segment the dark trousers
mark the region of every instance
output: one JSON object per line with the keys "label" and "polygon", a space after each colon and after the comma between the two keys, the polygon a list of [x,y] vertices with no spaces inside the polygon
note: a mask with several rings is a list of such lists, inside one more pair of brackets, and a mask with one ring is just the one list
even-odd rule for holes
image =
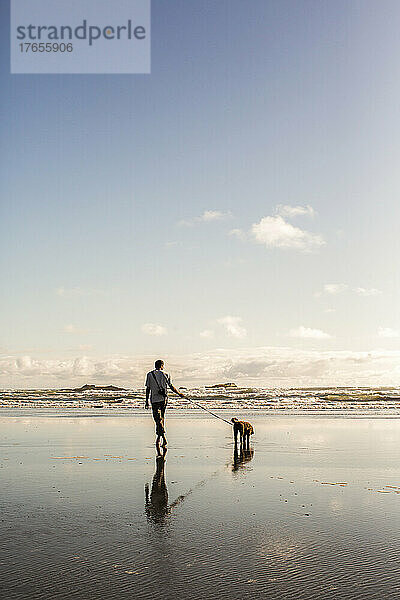
{"label": "dark trousers", "polygon": [[156,426],[156,434],[161,436],[165,436],[164,421],[164,416],[167,402],[166,400],[162,402],[152,403],[152,410],[153,416]]}

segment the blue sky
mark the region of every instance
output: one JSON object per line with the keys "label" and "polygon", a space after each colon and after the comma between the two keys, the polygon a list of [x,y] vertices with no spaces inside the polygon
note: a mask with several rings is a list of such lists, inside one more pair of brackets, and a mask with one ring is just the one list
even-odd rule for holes
{"label": "blue sky", "polygon": [[[296,383],[296,370],[286,379],[284,357],[281,378],[268,372],[271,353],[292,351],[293,356],[338,357],[341,351],[360,358],[378,352],[362,382],[398,383],[399,320],[398,258],[400,85],[400,7],[397,1],[207,1],[152,1],[152,75],[9,75],[8,7],[1,3],[1,232],[0,262],[2,285],[0,380],[3,386],[65,385],[66,381],[91,378],[135,384],[142,383],[141,369],[160,354],[169,358],[181,383],[204,382],[228,375],[234,355],[251,366],[238,372],[240,377],[265,385]],[[344,381],[339,367],[332,373],[312,373],[306,383]],[[207,356],[229,357],[218,372],[207,367]],[[202,371],[190,369],[194,356],[201,357]],[[357,369],[347,373],[349,381],[358,379]],[[389,357],[381,369],[379,355]],[[114,368],[121,359],[129,367]],[[257,355],[263,365],[253,369]],[[75,371],[75,364],[90,366]]]}

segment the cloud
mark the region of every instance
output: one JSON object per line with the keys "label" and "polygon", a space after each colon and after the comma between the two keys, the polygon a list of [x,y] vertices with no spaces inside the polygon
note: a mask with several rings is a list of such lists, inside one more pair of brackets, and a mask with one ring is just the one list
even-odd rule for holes
{"label": "cloud", "polygon": [[319,329],[308,328],[301,325],[299,328],[293,329],[289,332],[289,336],[292,337],[308,339],[327,339],[331,338],[331,335]]}
{"label": "cloud", "polygon": [[231,268],[235,268],[240,265],[243,265],[247,263],[247,260],[241,257],[237,257],[233,258],[229,258],[223,261],[222,264],[224,267]]}
{"label": "cloud", "polygon": [[178,224],[180,226],[191,226],[197,223],[201,222],[206,223],[218,221],[227,219],[231,217],[232,215],[230,211],[225,212],[218,210],[205,210],[201,215],[189,220],[184,219],[179,221]]}
{"label": "cloud", "polygon": [[229,231],[228,235],[235,237],[236,237],[241,240],[247,239],[246,238],[246,234],[241,229],[237,228],[236,228]]}
{"label": "cloud", "polygon": [[86,329],[79,328],[72,324],[68,324],[66,325],[65,325],[63,330],[65,333],[72,334],[81,334],[88,333],[88,330]]}
{"label": "cloud", "polygon": [[200,332],[199,336],[203,338],[207,338],[209,339],[214,337],[214,331],[207,329]]}
{"label": "cloud", "polygon": [[316,292],[314,296],[319,297],[324,294],[333,295],[337,295],[348,291],[365,297],[381,295],[382,293],[381,291],[375,288],[366,288],[360,287],[350,288],[347,284],[341,283],[330,283],[324,285],[322,291]]}
{"label": "cloud", "polygon": [[145,334],[153,336],[162,336],[167,334],[167,329],[163,326],[158,324],[150,323],[146,323],[142,325],[141,329]]}
{"label": "cloud", "polygon": [[375,288],[371,288],[367,289],[362,287],[358,287],[353,290],[359,295],[367,297],[381,295],[382,291]]}
{"label": "cloud", "polygon": [[60,287],[55,290],[56,295],[60,296],[61,297],[77,297],[82,296],[84,295],[83,290],[77,287],[73,288],[67,289],[63,287]]}
{"label": "cloud", "polygon": [[[251,385],[270,388],[320,386],[400,386],[400,351],[386,351],[381,349],[373,351],[322,351],[275,347],[255,347],[257,348],[218,349],[201,353],[173,356],[164,356],[167,372],[171,373],[175,384],[191,386],[204,385],[226,381],[234,381],[240,385]],[[145,374],[153,365],[155,356],[113,356],[98,358],[81,356],[71,359],[40,360],[30,356],[0,356],[0,382],[5,388],[60,387],[74,387],[86,382],[119,384],[124,387],[143,387]]]}
{"label": "cloud", "polygon": [[224,212],[217,210],[207,210],[197,219],[200,221],[207,222],[221,220],[228,218],[231,216],[231,212]]}
{"label": "cloud", "polygon": [[297,216],[304,216],[315,217],[315,210],[310,205],[302,206],[278,205],[276,209],[277,214],[283,216],[281,217],[293,218]]}
{"label": "cloud", "polygon": [[335,295],[338,294],[342,293],[348,289],[347,285],[342,283],[338,283],[332,284],[333,283],[329,284],[325,284],[323,288],[323,291],[327,294]]}
{"label": "cloud", "polygon": [[228,335],[237,338],[242,338],[246,336],[247,332],[245,328],[240,325],[242,318],[228,315],[229,316],[222,317],[217,320],[218,323],[222,325],[225,329]]}
{"label": "cloud", "polygon": [[262,218],[259,222],[252,225],[251,232],[256,242],[264,245],[269,248],[294,249],[309,252],[318,248],[325,244],[325,242],[322,236],[305,231],[292,225],[286,221],[280,216],[267,216]]}
{"label": "cloud", "polygon": [[396,330],[388,327],[379,327],[378,330],[378,337],[385,338],[396,338],[400,337],[400,333]]}
{"label": "cloud", "polygon": [[102,290],[94,289],[88,289],[77,287],[68,288],[62,287],[58,287],[55,291],[56,295],[61,297],[68,298],[74,298],[92,296],[97,296],[106,295],[108,292]]}

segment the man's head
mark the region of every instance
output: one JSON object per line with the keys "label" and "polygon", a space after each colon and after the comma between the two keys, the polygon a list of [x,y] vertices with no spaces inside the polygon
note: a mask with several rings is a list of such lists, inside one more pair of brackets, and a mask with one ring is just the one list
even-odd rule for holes
{"label": "man's head", "polygon": [[162,370],[164,366],[164,361],[163,361],[159,359],[155,361],[155,368],[159,370]]}

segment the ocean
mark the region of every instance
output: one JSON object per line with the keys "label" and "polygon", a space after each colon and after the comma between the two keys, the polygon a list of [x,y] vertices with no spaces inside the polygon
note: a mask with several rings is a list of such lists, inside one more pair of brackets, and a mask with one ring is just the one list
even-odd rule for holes
{"label": "ocean", "polygon": [[[231,411],[244,410],[285,411],[296,412],[338,412],[342,414],[355,411],[373,413],[397,414],[400,410],[400,387],[355,387],[273,388],[229,387],[181,389],[192,400],[211,410]],[[123,412],[143,408],[145,395],[143,387],[142,389],[108,390],[92,390],[80,391],[45,389],[21,390],[3,390],[0,394],[0,408],[99,409]],[[196,405],[171,394],[169,401],[169,410],[197,409]]]}

